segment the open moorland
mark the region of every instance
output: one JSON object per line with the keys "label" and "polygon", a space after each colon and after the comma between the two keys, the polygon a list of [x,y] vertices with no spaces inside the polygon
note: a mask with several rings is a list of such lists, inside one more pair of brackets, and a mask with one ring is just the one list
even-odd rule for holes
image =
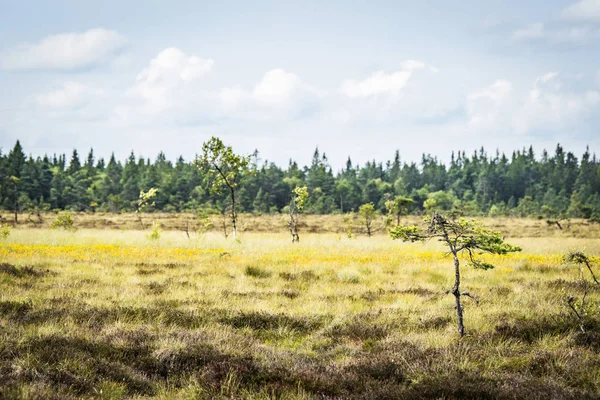
{"label": "open moorland", "polygon": [[594,285],[588,271],[562,260],[567,251],[586,251],[599,275],[600,233],[598,226],[575,220],[562,231],[539,220],[484,220],[487,225],[506,233],[506,240],[523,248],[523,252],[502,256],[481,256],[497,267],[486,271],[463,267],[463,286],[473,297],[464,299],[466,336],[458,337],[453,297],[447,293],[454,280],[452,261],[437,242],[407,244],[389,239],[380,220],[375,236],[365,237],[358,226],[350,239],[338,216],[303,218],[300,244],[291,244],[281,216],[241,217],[246,225],[239,244],[219,233],[217,218],[213,229],[199,235],[191,229],[189,238],[181,229],[192,216],[170,216],[152,215],[161,221],[164,230],[158,239],[150,240],[147,232],[139,229],[135,215],[75,216],[79,231],[48,230],[52,215],[45,215],[41,224],[24,223],[0,243],[0,398],[155,398],[172,399],[219,398],[262,399],[364,398],[373,399],[591,399],[600,398],[600,287]]}

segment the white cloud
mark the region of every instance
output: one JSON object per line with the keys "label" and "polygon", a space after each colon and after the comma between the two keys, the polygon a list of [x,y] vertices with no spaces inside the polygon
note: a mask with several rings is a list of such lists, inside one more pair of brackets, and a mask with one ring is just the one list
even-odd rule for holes
{"label": "white cloud", "polygon": [[481,128],[487,128],[492,127],[497,123],[504,111],[505,105],[507,104],[512,92],[512,83],[506,80],[499,80],[486,88],[475,90],[468,95],[466,101],[466,109],[468,118],[468,122],[472,127]]}
{"label": "white cloud", "polygon": [[280,68],[269,70],[253,87],[246,89],[238,85],[216,89],[208,89],[202,78],[212,70],[215,61],[186,54],[178,48],[167,48],[159,53],[137,76],[135,85],[129,89],[123,103],[116,107],[116,114],[123,123],[144,125],[149,123],[192,124],[202,121],[209,123],[225,118],[229,120],[258,120],[262,121],[292,119],[316,108],[318,94],[295,74]]}
{"label": "white cloud", "polygon": [[407,84],[412,74],[411,70],[401,70],[390,74],[380,71],[374,73],[369,77],[361,81],[347,80],[344,82],[341,88],[342,93],[351,98],[366,97],[385,93],[398,94]]}
{"label": "white cloud", "polygon": [[65,33],[48,36],[35,44],[25,44],[6,51],[0,54],[0,68],[7,70],[58,69],[65,70],[87,67],[102,62],[122,49],[126,42],[125,38],[117,32],[103,29],[94,29],[81,33]]}
{"label": "white cloud", "polygon": [[519,40],[528,40],[540,38],[544,36],[544,25],[541,23],[534,23],[525,28],[517,30],[513,33],[513,38]]}
{"label": "white cloud", "polygon": [[184,52],[177,48],[172,47],[163,50],[150,62],[149,66],[145,68],[137,75],[135,87],[133,91],[142,98],[160,107],[169,106],[170,100],[168,95],[173,91],[187,84],[200,78],[212,70],[214,63],[213,59],[203,59],[195,55],[188,56]]}
{"label": "white cloud", "polygon": [[564,9],[562,12],[563,17],[568,19],[581,20],[600,21],[600,0],[582,0]]}
{"label": "white cloud", "polygon": [[436,73],[440,71],[436,68],[416,60],[408,60],[400,63],[400,70],[391,73],[387,73],[383,71],[377,71],[367,78],[363,80],[348,80],[344,81],[340,89],[341,93],[350,98],[357,98],[370,97],[385,94],[398,95],[407,85],[414,71],[418,70],[427,69],[431,72]]}
{"label": "white cloud", "polygon": [[62,87],[45,93],[39,94],[35,97],[37,104],[43,107],[54,110],[67,110],[76,108],[86,104],[89,100],[91,98],[103,95],[104,91],[90,86],[75,82],[67,82]]}
{"label": "white cloud", "polygon": [[567,128],[584,120],[600,106],[600,92],[593,90],[578,91],[570,89],[560,78],[559,73],[551,72],[538,77],[535,81],[519,111],[515,119],[515,129],[520,132],[525,132],[537,129],[555,130]]}
{"label": "white cloud", "polygon": [[600,30],[596,28],[587,26],[573,26],[565,28],[558,28],[548,29],[541,23],[534,23],[524,28],[514,31],[512,36],[514,40],[525,42],[540,42],[552,45],[583,45],[593,43],[600,37]]}
{"label": "white cloud", "polygon": [[302,81],[297,75],[280,68],[268,70],[252,90],[245,90],[239,86],[222,88],[217,94],[221,107],[220,112],[231,118],[263,121],[284,119],[289,118],[294,119],[306,112],[313,112],[320,107],[320,102],[323,94]]}
{"label": "white cloud", "polygon": [[257,100],[268,102],[279,102],[288,98],[291,96],[302,87],[302,82],[295,74],[287,72],[284,70],[279,68],[268,71],[260,82],[254,87],[253,94]]}

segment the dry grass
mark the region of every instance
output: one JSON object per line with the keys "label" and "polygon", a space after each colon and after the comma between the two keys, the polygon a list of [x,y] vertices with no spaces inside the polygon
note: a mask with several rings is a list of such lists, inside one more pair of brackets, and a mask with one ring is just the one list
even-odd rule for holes
{"label": "dry grass", "polygon": [[[554,226],[549,226],[544,219],[518,218],[480,218],[484,225],[503,232],[507,237],[514,237],[600,238],[600,224],[576,219],[563,223],[563,231]],[[73,213],[76,228],[97,229],[141,230],[140,222],[134,213],[117,214],[105,213]],[[287,223],[289,217],[284,214],[271,214],[265,215],[241,214],[239,224],[241,232],[270,233],[288,233]],[[299,225],[301,237],[308,233],[332,233],[345,235],[348,227],[342,215],[301,215]],[[147,213],[142,215],[146,225],[151,225],[153,220],[159,222],[162,229],[167,230],[179,231],[185,236],[186,226],[192,235],[202,223],[192,214],[180,213]],[[48,228],[57,217],[57,213],[43,213],[41,223],[37,216],[20,215],[20,226],[31,228]],[[373,223],[374,233],[382,235],[386,233],[385,218],[379,215]],[[219,215],[215,215],[210,218],[212,225],[209,232],[222,233],[223,218]],[[360,218],[355,214],[352,224],[352,232],[357,235],[364,235],[366,231]],[[423,221],[421,216],[410,216],[402,218],[402,223],[413,224],[419,224]],[[10,217],[4,216],[4,220],[11,221]]]}
{"label": "dry grass", "polygon": [[[514,239],[525,252],[505,257],[489,257],[498,267],[488,272],[464,268],[464,288],[479,297],[479,304],[466,299],[467,338],[459,339],[456,331],[452,296],[445,294],[453,279],[451,264],[435,241],[425,245],[396,243],[383,235],[350,239],[339,233],[301,234],[301,244],[290,244],[283,228],[280,233],[245,233],[237,244],[215,232],[188,237],[182,232],[166,230],[158,241],[149,241],[141,230],[81,229],[77,233],[36,229],[14,229],[0,249],[0,398],[266,398],[477,399],[591,399],[600,397],[600,316],[590,311],[585,335],[566,306],[566,295],[581,296],[578,268],[562,264],[562,253],[583,249],[590,255],[600,255],[598,240],[572,237],[552,231],[550,237]],[[587,302],[600,301],[600,290],[591,290]],[[514,230],[538,221],[512,221]],[[274,226],[271,215],[259,223]],[[110,216],[121,220],[128,216]]]}

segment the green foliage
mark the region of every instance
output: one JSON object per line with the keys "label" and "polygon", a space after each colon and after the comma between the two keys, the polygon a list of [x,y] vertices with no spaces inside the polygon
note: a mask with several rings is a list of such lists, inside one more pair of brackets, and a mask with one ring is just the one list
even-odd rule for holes
{"label": "green foliage", "polygon": [[74,232],[78,229],[74,225],[74,220],[72,214],[69,212],[61,212],[54,221],[50,224],[50,228],[55,229],[62,229]]}
{"label": "green foliage", "polygon": [[158,191],[156,188],[150,188],[146,193],[142,190],[140,191],[138,200],[137,201],[137,206],[136,213],[143,212],[147,208],[155,205],[154,199]]}
{"label": "green foliage", "polygon": [[10,226],[6,223],[2,223],[4,224],[0,224],[0,239],[4,240],[9,236],[11,231]]}
{"label": "green foliage", "polygon": [[389,217],[395,217],[398,226],[400,222],[400,217],[407,214],[409,210],[414,204],[414,200],[410,198],[402,196],[396,196],[396,197],[385,202],[385,206]]}
{"label": "green foliage", "polygon": [[208,173],[210,179],[209,184],[209,188],[212,193],[219,194],[225,188],[232,190],[239,188],[240,182],[243,177],[254,174],[249,168],[251,156],[244,157],[234,153],[232,147],[226,146],[218,137],[212,137],[209,141],[205,142],[202,147],[202,155],[196,158],[194,162],[195,166],[202,171]]}
{"label": "green foliage", "polygon": [[206,233],[213,225],[209,214],[205,211],[202,210],[198,212],[197,211],[196,218],[199,222],[198,225],[197,232],[201,234]]}
{"label": "green foliage", "polygon": [[[227,188],[231,201],[230,208],[230,216],[232,224],[233,237],[237,242],[237,212],[238,202],[237,195],[242,179],[251,176],[256,175],[257,171],[254,169],[250,169],[251,156],[243,157],[235,154],[230,146],[226,146],[219,138],[213,137],[202,145],[202,156],[196,158],[194,162],[199,171],[207,174],[210,192],[217,195],[221,193],[224,188]],[[221,207],[224,212],[226,207]]]}
{"label": "green foliage", "polygon": [[364,218],[372,220],[374,217],[376,213],[375,208],[373,203],[366,203],[368,204],[364,204],[359,207],[359,215]]}
{"label": "green foliage", "polygon": [[158,191],[154,188],[149,188],[148,192],[140,191],[136,206],[136,210],[135,212],[140,222],[142,229],[146,229],[145,228],[143,221],[140,214],[142,212],[147,208],[155,205],[154,199]]}
{"label": "green foliage", "polygon": [[436,191],[438,192],[429,193],[427,199],[423,204],[424,209],[429,212],[438,211],[447,211],[451,210],[456,205],[457,201],[456,197],[450,193],[443,191]]}
{"label": "green foliage", "polygon": [[399,239],[405,242],[412,242],[423,241],[427,239],[425,235],[424,236],[417,226],[413,225],[411,226],[397,226],[389,230],[389,233],[392,239]]}
{"label": "green foliage", "polygon": [[151,233],[147,235],[147,238],[151,240],[159,240],[162,232],[161,225],[158,221],[155,221],[152,226],[152,228]]}
{"label": "green foliage", "polygon": [[292,243],[299,242],[298,217],[298,213],[303,209],[305,204],[308,199],[308,189],[306,186],[302,187],[297,186],[292,192],[293,194],[292,199],[289,206],[289,215],[290,219],[288,222],[288,226],[292,239]]}
{"label": "green foliage", "polygon": [[367,231],[367,235],[371,237],[372,231],[372,223],[375,217],[376,213],[375,208],[373,203],[369,203],[359,206],[359,214],[363,219],[365,227]]}
{"label": "green foliage", "polygon": [[590,259],[584,252],[580,251],[574,251],[565,255],[564,257],[564,261],[578,264],[585,264],[590,263]]}
{"label": "green foliage", "polygon": [[439,214],[434,214],[434,216],[425,218],[425,222],[427,226],[426,230],[421,229],[416,226],[399,226],[389,229],[389,233],[392,238],[410,242],[423,241],[430,239],[435,238],[449,246],[456,251],[468,253],[472,267],[483,269],[492,269],[493,265],[477,261],[474,257],[477,252],[484,253],[503,255],[513,252],[517,252],[522,251],[520,247],[509,244],[504,241],[499,232],[493,231],[482,227],[477,221],[463,218],[455,220],[449,220]]}
{"label": "green foliage", "polygon": [[344,228],[344,231],[347,237],[347,238],[352,239],[351,238],[355,237],[354,231],[355,221],[355,215],[353,212],[349,212],[351,213],[344,214],[342,220]]}
{"label": "green foliage", "polygon": [[[8,154],[0,153],[0,208],[17,213],[45,204],[56,210],[115,212],[145,211],[153,204],[156,210],[167,212],[189,212],[207,206],[223,210],[231,204],[233,190],[236,204],[230,210],[236,212],[281,213],[292,202],[294,188],[306,186],[310,194],[302,208],[305,213],[321,214],[357,212],[361,204],[373,203],[376,211],[388,214],[388,224],[398,224],[404,214],[436,211],[467,216],[487,215],[494,217],[510,216],[537,217],[542,214],[550,221],[566,218],[584,218],[594,222],[600,220],[600,160],[587,150],[579,159],[558,145],[553,154],[542,153],[540,158],[530,149],[517,150],[509,157],[502,154],[488,155],[483,149],[470,155],[458,151],[447,165],[432,156],[424,155],[418,163],[402,163],[397,151],[393,162],[369,161],[358,167],[349,158],[343,169],[334,174],[325,154],[316,149],[311,163],[305,167],[292,160],[284,169],[272,163],[259,164],[258,154],[246,157],[238,156],[218,138],[212,138],[203,145],[202,154],[190,163],[180,158],[174,163],[162,152],[152,161],[131,153],[126,160],[95,158],[91,149],[86,160],[78,156],[83,152],[73,151],[71,156],[27,158],[19,142]],[[147,194],[152,188],[157,190],[155,197],[145,206],[140,207],[140,190]],[[400,197],[412,200],[413,204],[405,207],[394,202]]]}
{"label": "green foliage", "polygon": [[261,279],[270,277],[272,274],[268,271],[256,266],[247,266],[245,269],[244,273],[247,277],[248,276]]}
{"label": "green foliage", "polygon": [[293,191],[294,197],[293,196],[293,201],[295,205],[298,210],[302,210],[305,204],[308,199],[309,194],[308,193],[308,188],[305,186],[301,187],[297,186]]}
{"label": "green foliage", "polygon": [[586,267],[590,273],[594,281],[598,285],[600,285],[600,280],[599,282],[597,278],[593,271],[592,266],[592,259],[585,254],[584,252],[580,251],[573,251],[564,256],[564,261],[570,263],[574,263]]}
{"label": "green foliage", "polygon": [[438,213],[434,213],[431,217],[425,219],[426,229],[420,229],[415,226],[398,226],[389,230],[390,236],[394,239],[411,242],[437,239],[445,245],[453,256],[455,272],[455,282],[451,292],[455,296],[459,335],[464,336],[463,309],[461,302],[461,296],[473,297],[467,292],[460,292],[460,264],[459,255],[464,253],[468,255],[470,263],[474,268],[486,270],[494,268],[492,264],[478,260],[475,257],[477,253],[504,254],[521,251],[520,247],[505,243],[500,234],[483,227],[476,221],[463,218],[457,219],[449,219]]}

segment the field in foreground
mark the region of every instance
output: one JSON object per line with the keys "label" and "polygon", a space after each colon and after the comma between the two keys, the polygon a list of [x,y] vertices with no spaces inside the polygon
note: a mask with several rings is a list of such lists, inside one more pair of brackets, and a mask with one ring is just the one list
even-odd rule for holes
{"label": "field in foreground", "polygon": [[[496,399],[591,399],[600,397],[600,316],[590,308],[584,334],[567,305],[567,296],[582,297],[579,268],[562,263],[562,255],[571,250],[583,250],[592,255],[600,254],[599,240],[559,237],[514,239],[525,251],[505,257],[488,257],[498,268],[485,272],[464,267],[463,288],[479,298],[478,302],[465,298],[466,338],[457,338],[452,296],[445,293],[453,283],[452,264],[437,244],[402,244],[383,237],[348,239],[336,234],[303,235],[300,245],[292,245],[285,234],[246,233],[240,245],[211,233],[189,240],[179,232],[164,232],[158,241],[149,241],[141,231],[81,230],[75,233],[17,228],[0,247],[0,398],[251,398]],[[600,288],[594,288],[587,296],[588,305],[600,301]]]}

